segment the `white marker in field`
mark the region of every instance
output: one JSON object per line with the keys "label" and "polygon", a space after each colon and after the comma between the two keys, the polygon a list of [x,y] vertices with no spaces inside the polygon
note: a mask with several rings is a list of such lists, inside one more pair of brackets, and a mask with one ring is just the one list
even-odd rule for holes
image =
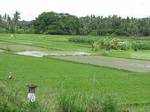
{"label": "white marker in field", "polygon": [[30,103],[31,102],[35,102],[36,98],[35,94],[35,90],[37,86],[32,84],[30,85],[28,85],[28,93],[27,97]]}
{"label": "white marker in field", "polygon": [[11,80],[12,78],[12,72],[9,72],[9,74],[8,79]]}

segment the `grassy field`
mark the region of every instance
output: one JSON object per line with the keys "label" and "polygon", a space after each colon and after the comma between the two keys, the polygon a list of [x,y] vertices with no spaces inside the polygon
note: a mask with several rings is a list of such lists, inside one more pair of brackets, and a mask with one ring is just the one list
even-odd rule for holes
{"label": "grassy field", "polygon": [[100,51],[95,54],[97,55],[108,56],[112,57],[127,58],[133,59],[146,60],[150,60],[150,50],[142,50],[138,51],[130,50],[125,51],[117,50],[111,50],[109,51],[103,50]]}
{"label": "grassy field", "polygon": [[84,44],[80,44],[70,43],[69,44],[68,39],[70,36],[56,36],[58,35],[54,36],[42,35],[33,35],[31,34],[27,35],[21,34],[17,34],[12,36],[11,34],[0,34],[0,48],[3,49],[7,49],[5,50],[9,49],[13,51],[28,50],[71,50],[86,51],[90,51],[90,45]]}
{"label": "grassy field", "polygon": [[[38,99],[42,99],[46,94],[50,94],[52,91],[59,90],[64,90],[68,92],[72,90],[78,91],[82,93],[93,94],[93,93],[100,94],[108,94],[113,96],[118,99],[121,104],[135,104],[133,103],[142,104],[144,103],[149,104],[150,102],[150,91],[149,87],[150,83],[150,77],[149,73],[140,73],[130,72],[114,69],[102,67],[98,67],[86,64],[74,63],[45,57],[41,58],[22,56],[16,55],[11,52],[0,52],[0,81],[3,82],[8,78],[8,73],[11,71],[13,74],[13,81],[11,82],[14,87],[21,89],[21,93],[25,99],[26,98],[27,84],[34,83],[38,85],[37,94]],[[16,52],[17,51],[32,50],[36,50],[45,51],[52,50],[75,51],[82,51],[91,52],[91,46],[87,44],[76,44],[67,41],[70,36],[58,36],[36,35],[25,35],[23,34],[11,36],[11,34],[0,34],[0,49]],[[120,51],[110,51],[104,55],[103,51],[98,53],[92,52],[95,54],[110,56],[118,57],[129,58],[129,53],[134,53],[137,58],[141,59],[144,57],[141,55],[144,52],[148,59],[149,59],[148,55],[149,51],[145,51],[138,52],[128,51],[124,52]]]}
{"label": "grassy field", "polygon": [[[27,50],[34,51],[57,51],[55,50],[62,51],[80,51],[89,52],[93,54],[94,55],[100,55],[114,57],[126,58],[137,59],[150,60],[150,51],[148,50],[133,51],[133,50],[122,51],[120,50],[111,50],[109,51],[101,50],[97,52],[91,51],[91,49],[92,49],[90,44],[77,43],[69,42],[68,41],[69,38],[75,38],[76,36],[69,36],[51,35],[46,35],[24,34],[17,34],[12,36],[11,34],[0,34],[0,49],[17,52],[18,51],[23,51]],[[102,37],[90,37],[90,36],[87,38],[104,38]],[[84,37],[85,39],[85,36],[77,36],[78,37]],[[145,41],[147,40],[142,40]],[[149,41],[148,39],[147,41]]]}
{"label": "grassy field", "polygon": [[8,75],[7,75],[9,71],[12,71],[14,75],[15,81],[13,82],[24,88],[29,82],[33,82],[37,84],[39,88],[38,94],[41,95],[47,92],[51,89],[55,89],[60,87],[60,84],[65,89],[68,91],[71,89],[75,89],[80,91],[95,92],[109,93],[115,95],[123,101],[123,103],[144,103],[149,102],[150,94],[149,88],[150,82],[149,74],[143,74],[128,72],[112,69],[100,67],[96,67],[88,65],[78,64],[52,59],[43,58],[39,58],[20,56],[9,54],[1,53],[0,58],[0,62],[1,69],[0,73],[1,75],[0,80],[2,81],[6,79],[7,79]]}

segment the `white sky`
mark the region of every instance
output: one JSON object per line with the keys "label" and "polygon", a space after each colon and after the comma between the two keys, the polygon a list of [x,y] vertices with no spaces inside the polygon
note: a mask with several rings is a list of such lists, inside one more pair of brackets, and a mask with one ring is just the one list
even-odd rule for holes
{"label": "white sky", "polygon": [[124,17],[128,16],[132,17],[136,17],[139,18],[146,17],[150,16],[150,0],[0,0],[0,14],[8,13],[8,14],[12,15],[16,10],[20,12],[21,14],[22,19],[26,20],[30,20],[34,19],[41,13],[45,11],[51,11],[60,12],[69,13],[73,15],[80,16],[84,16],[92,14],[99,16],[106,16],[115,14]]}

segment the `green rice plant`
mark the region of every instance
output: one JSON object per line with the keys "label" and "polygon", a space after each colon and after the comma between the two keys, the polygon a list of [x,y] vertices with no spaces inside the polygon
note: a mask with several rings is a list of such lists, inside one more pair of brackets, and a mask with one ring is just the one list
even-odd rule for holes
{"label": "green rice plant", "polygon": [[110,56],[110,52],[105,50],[100,54],[103,56]]}
{"label": "green rice plant", "polygon": [[84,107],[83,102],[79,102],[79,100],[82,100],[82,96],[79,94],[74,93],[76,92],[71,92],[73,93],[66,95],[68,94],[60,94],[60,97],[58,98],[59,102],[59,108],[61,112],[85,112],[85,108]]}
{"label": "green rice plant", "polygon": [[134,40],[136,41],[132,41],[131,44],[132,49],[136,51],[139,50],[150,50],[150,42],[149,41],[139,40]]}
{"label": "green rice plant", "polygon": [[10,52],[12,51],[10,47],[8,45],[5,50],[5,51]]}
{"label": "green rice plant", "polygon": [[32,103],[24,100],[19,94],[20,91],[18,90],[14,90],[17,88],[12,89],[13,85],[12,87],[11,81],[7,81],[3,83],[0,83],[0,112],[40,112],[41,108],[38,103],[39,102],[36,102]]}
{"label": "green rice plant", "polygon": [[120,112],[119,109],[119,107],[115,101],[110,97],[104,97],[104,98],[97,95],[88,95],[84,93],[77,92],[74,90],[69,93],[67,92],[56,92],[55,94],[51,94],[51,98],[44,99],[47,100],[50,102],[46,102],[43,106],[42,102],[38,101],[31,103],[33,102],[27,102],[22,99],[18,94],[17,91],[10,91],[10,88],[8,91],[9,86],[9,84],[6,89],[6,85],[1,84],[0,89],[0,112]]}
{"label": "green rice plant", "polygon": [[66,94],[60,94],[62,95],[58,98],[59,100],[60,108],[60,112],[121,112],[121,110],[120,106],[116,103],[114,99],[111,98],[113,97],[108,96],[106,97],[98,95],[92,94],[94,95],[89,95],[73,92],[69,93],[71,94],[64,93]]}
{"label": "green rice plant", "polygon": [[86,37],[88,36],[84,37],[85,36],[81,37],[76,37],[78,36],[74,37],[70,37],[68,40],[69,42],[82,43],[92,44],[94,41],[98,40],[98,37]]}
{"label": "green rice plant", "polygon": [[98,96],[92,96],[89,100],[87,108],[87,111],[85,112],[121,112],[122,111],[121,108],[114,99],[110,96],[102,96],[104,97],[100,96],[102,97]]}
{"label": "green rice plant", "polygon": [[21,100],[18,100],[17,96],[17,92],[13,91],[13,92],[8,89],[8,86],[3,85],[5,84],[0,84],[0,92],[1,90],[0,95],[0,111],[3,112],[21,112],[20,107],[22,104]]}

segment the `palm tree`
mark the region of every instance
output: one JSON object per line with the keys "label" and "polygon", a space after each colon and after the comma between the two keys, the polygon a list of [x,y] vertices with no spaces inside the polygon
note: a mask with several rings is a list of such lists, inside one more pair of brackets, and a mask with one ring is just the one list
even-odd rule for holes
{"label": "palm tree", "polygon": [[7,17],[7,30],[8,32],[12,32],[12,21],[9,15]]}
{"label": "palm tree", "polygon": [[14,14],[13,20],[14,28],[14,32],[16,32],[18,23],[20,18],[20,14],[17,10]]}

